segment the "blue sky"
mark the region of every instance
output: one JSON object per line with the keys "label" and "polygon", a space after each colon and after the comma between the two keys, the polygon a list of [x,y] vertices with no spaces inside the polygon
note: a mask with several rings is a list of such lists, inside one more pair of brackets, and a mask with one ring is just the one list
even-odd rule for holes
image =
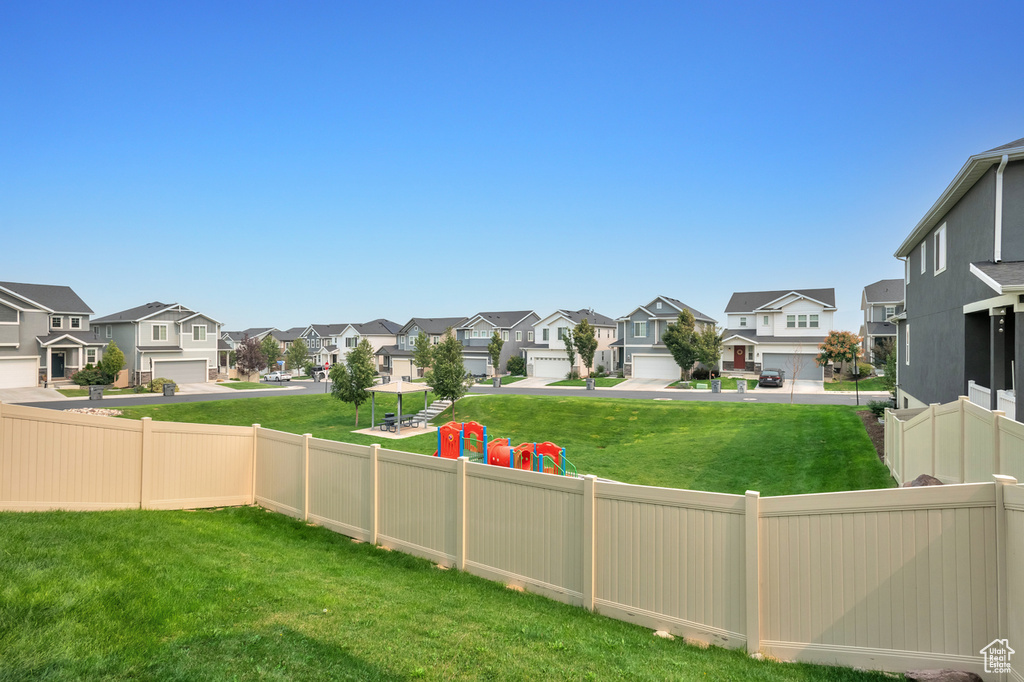
{"label": "blue sky", "polygon": [[1024,136],[1024,102],[1018,50],[1022,3],[805,3],[437,3],[5,3],[0,8],[0,280],[71,285],[100,316],[153,300],[181,303],[216,317],[231,328],[465,315],[483,311],[592,307],[614,318],[664,293],[719,319],[733,291],[834,286],[838,294],[838,328],[858,329],[860,289],[873,281],[903,274],[892,253],[971,155]]}

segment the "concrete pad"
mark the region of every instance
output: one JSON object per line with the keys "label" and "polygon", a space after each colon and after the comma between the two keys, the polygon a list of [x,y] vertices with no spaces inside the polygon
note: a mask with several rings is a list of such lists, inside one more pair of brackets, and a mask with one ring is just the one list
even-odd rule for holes
{"label": "concrete pad", "polygon": [[674,382],[661,379],[653,379],[631,378],[615,386],[602,389],[600,390],[623,390],[646,391],[659,390],[666,389],[669,384]]}
{"label": "concrete pad", "polygon": [[0,402],[7,403],[26,403],[50,401],[61,401],[69,399],[52,388],[27,387],[23,388],[16,388],[0,389]]}
{"label": "concrete pad", "polygon": [[560,380],[556,378],[535,377],[528,377],[520,381],[508,385],[509,388],[538,388]]}
{"label": "concrete pad", "polygon": [[379,426],[357,430],[352,432],[358,434],[390,440],[398,440],[426,434],[432,434],[437,432],[437,427],[433,426],[407,427],[403,426],[400,434],[393,432],[380,430]]}

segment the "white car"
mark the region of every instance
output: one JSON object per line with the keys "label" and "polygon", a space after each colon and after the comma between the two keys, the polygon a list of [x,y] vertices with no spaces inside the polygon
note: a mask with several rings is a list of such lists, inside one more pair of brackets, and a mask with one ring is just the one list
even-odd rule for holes
{"label": "white car", "polygon": [[289,373],[277,371],[264,375],[263,379],[266,381],[290,381],[291,377]]}

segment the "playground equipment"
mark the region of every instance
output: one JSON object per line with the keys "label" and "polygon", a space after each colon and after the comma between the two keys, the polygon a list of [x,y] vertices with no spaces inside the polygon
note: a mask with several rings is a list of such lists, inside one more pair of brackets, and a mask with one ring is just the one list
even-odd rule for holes
{"label": "playground equipment", "polygon": [[522,443],[513,447],[508,438],[501,438],[488,441],[487,431],[486,427],[476,422],[449,422],[438,429],[438,448],[433,455],[454,460],[464,455],[471,460],[495,466],[577,477],[577,469],[565,456],[565,450],[552,442],[536,443]]}

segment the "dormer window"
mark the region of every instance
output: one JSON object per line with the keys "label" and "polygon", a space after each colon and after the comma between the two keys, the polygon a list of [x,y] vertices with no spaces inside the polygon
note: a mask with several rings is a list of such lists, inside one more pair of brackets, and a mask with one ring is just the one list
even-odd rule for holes
{"label": "dormer window", "polygon": [[63,329],[63,318],[59,316],[52,316],[51,319],[51,328],[56,329]]}

